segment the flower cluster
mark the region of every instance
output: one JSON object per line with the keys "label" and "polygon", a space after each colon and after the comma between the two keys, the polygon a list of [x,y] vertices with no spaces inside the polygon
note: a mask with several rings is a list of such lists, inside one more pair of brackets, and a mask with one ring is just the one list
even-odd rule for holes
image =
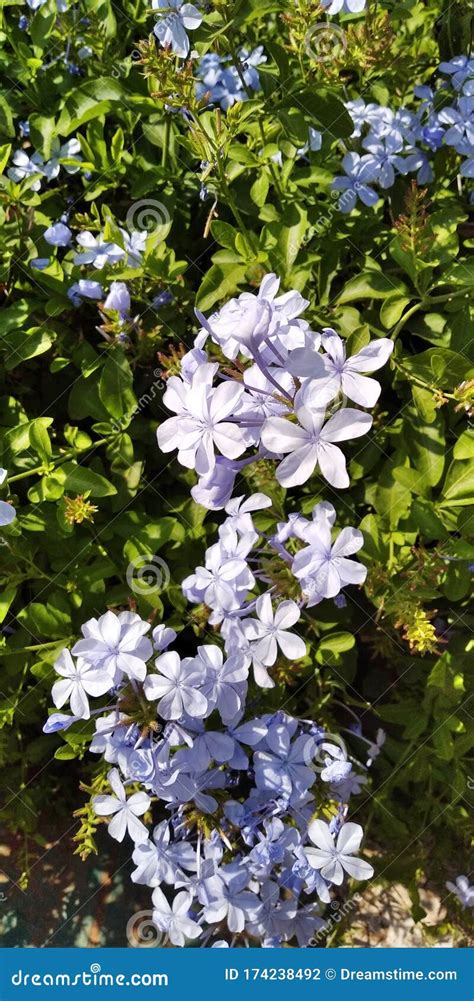
{"label": "flower cluster", "polygon": [[33,191],[40,191],[43,178],[49,182],[57,178],[62,167],[69,174],[74,174],[79,170],[82,159],[80,152],[80,144],[78,140],[73,138],[60,145],[59,140],[55,139],[52,145],[52,155],[46,163],[39,152],[33,152],[31,158],[25,150],[20,149],[15,152],[12,160],[13,166],[8,169],[7,174],[10,179],[16,183],[23,181],[27,178],[31,178],[31,187]]}
{"label": "flower cluster", "polygon": [[[166,406],[176,414],[158,428],[158,444],[165,453],[177,449],[179,463],[198,472],[199,482],[192,492],[195,501],[211,509],[223,508],[231,497],[237,472],[247,464],[261,458],[277,460],[276,479],[284,488],[304,484],[317,468],[331,487],[344,488],[349,485],[345,456],[338,444],[367,434],[373,419],[363,410],[340,405],[344,397],[363,406],[374,406],[380,393],[380,384],[366,375],[386,364],[394,344],[385,337],[369,344],[347,359],[343,341],[331,327],[315,333],[301,316],[308,303],[296,290],[278,296],[279,280],[273,273],[264,277],[257,295],[244,293],[207,319],[197,311],[202,327],[193,348],[182,360],[180,376],[171,377],[163,399]],[[202,349],[210,341],[232,364],[221,374],[218,364]],[[240,458],[251,448],[251,457]],[[220,373],[223,380],[214,385]]]}
{"label": "flower cluster", "polygon": [[250,53],[242,49],[238,54],[238,68],[233,62],[232,57],[222,57],[215,53],[208,53],[200,59],[196,72],[199,81],[196,88],[196,96],[207,104],[218,105],[226,111],[236,103],[247,100],[251,92],[260,90],[260,80],[256,66],[266,62],[266,57],[263,53],[263,46],[259,46]]}
{"label": "flower cluster", "polygon": [[424,184],[431,182],[434,177],[432,160],[435,153],[443,147],[450,147],[463,159],[460,168],[460,176],[467,178],[474,178],[474,60],[463,54],[439,65],[442,81],[436,90],[426,86],[416,86],[414,93],[419,102],[415,111],[402,106],[396,110],[373,103],[366,104],[361,98],[347,102],[346,107],[353,119],[354,127],[352,138],[360,140],[360,151],[347,152],[342,161],[345,176],[335,177],[332,188],[340,192],[339,207],[342,212],[351,212],[359,199],[365,206],[374,206],[378,199],[378,194],[372,185],[376,182],[383,191],[392,187],[397,175],[416,173],[417,183]]}
{"label": "flower cluster", "polygon": [[[271,947],[294,939],[304,947],[322,924],[320,913],[330,899],[330,886],[340,886],[346,873],[356,879],[369,879],[374,869],[356,856],[362,837],[362,827],[346,820],[350,795],[365,778],[355,772],[344,747],[311,721],[294,719],[283,711],[250,717],[246,708],[249,668],[246,653],[237,646],[226,658],[215,642],[199,646],[196,655],[183,657],[173,648],[177,633],[160,624],[148,639],[150,625],[133,612],[108,613],[83,625],[83,635],[70,652],[65,649],[54,666],[59,677],[51,691],[58,710],[69,702],[72,714],[52,713],[44,728],[47,733],[65,729],[93,716],[96,728],[89,750],[102,756],[109,765],[108,780],[112,793],[95,796],[92,806],[97,816],[108,818],[109,835],[121,842],[127,835],[134,842],[132,880],[153,888],[153,920],[176,947],[198,937],[203,945],[214,945],[225,935]],[[294,616],[282,617],[273,634],[263,613],[255,639],[265,660],[273,658],[272,644],[279,643],[291,655],[293,640],[285,627],[293,624]],[[161,820],[150,828],[156,801],[161,805]],[[102,698],[102,707],[91,710],[88,697]],[[325,804],[330,823],[314,816]],[[171,904],[168,899],[172,887],[176,891]]]}
{"label": "flower cluster", "polygon": [[[219,529],[219,541],[206,550],[204,566],[199,566],[181,585],[188,600],[206,606],[209,624],[220,627],[228,656],[238,649],[247,670],[252,666],[255,682],[262,688],[274,687],[270,671],[282,654],[288,661],[298,661],[306,656],[306,643],[292,628],[300,619],[303,607],[311,607],[326,598],[335,598],[347,584],[363,584],[367,568],[350,558],[363,544],[362,532],[346,527],[332,540],[332,529],[336,516],[335,508],[328,502],[316,503],[310,520],[300,514],[292,514],[286,522],[279,522],[273,535],[256,531],[251,512],[268,507],[272,502],[263,494],[255,494],[248,498],[232,498],[226,505],[227,517]],[[272,585],[265,593],[255,594],[257,581]],[[284,594],[293,594],[297,600],[288,599]]]}
{"label": "flower cluster", "polygon": [[[81,267],[85,266],[100,271],[120,265],[129,269],[138,269],[142,264],[143,256],[146,252],[148,234],[146,230],[127,230],[121,226],[117,228],[117,238],[121,244],[107,238],[101,231],[96,235],[87,230],[79,233],[76,238],[78,249],[75,253],[72,248],[73,234],[68,224],[69,216],[66,211],[59,221],[48,227],[43,234],[43,241],[57,253],[61,251],[68,262],[75,266]],[[92,278],[80,278],[67,289],[67,295],[74,306],[79,306],[84,299],[97,300],[104,300],[104,310],[116,312],[122,322],[130,315],[130,296],[127,286],[124,282],[112,282],[107,296],[100,282]],[[34,258],[30,263],[35,269],[43,270],[51,264],[51,258]]]}

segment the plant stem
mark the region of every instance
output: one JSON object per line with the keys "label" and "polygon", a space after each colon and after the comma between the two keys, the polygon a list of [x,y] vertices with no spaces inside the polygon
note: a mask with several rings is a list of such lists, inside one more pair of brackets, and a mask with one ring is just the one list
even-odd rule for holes
{"label": "plant stem", "polygon": [[57,460],[53,460],[51,469],[44,463],[31,469],[7,478],[6,482],[10,484],[26,478],[32,475],[48,473],[53,471],[71,458],[84,452],[93,450],[103,444],[108,442],[108,438],[102,438],[82,449],[72,449],[62,455],[57,457]]}

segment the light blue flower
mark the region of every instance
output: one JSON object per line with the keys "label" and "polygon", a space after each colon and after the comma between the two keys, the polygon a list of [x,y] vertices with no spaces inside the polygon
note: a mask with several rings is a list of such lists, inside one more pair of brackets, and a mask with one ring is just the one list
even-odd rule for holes
{"label": "light blue flower", "polygon": [[456,882],[454,885],[451,881],[446,882],[446,886],[458,899],[463,907],[474,907],[474,885],[470,885],[468,879],[465,875],[461,875],[456,878]]}
{"label": "light blue flower", "polygon": [[350,14],[360,13],[365,9],[367,0],[321,0],[321,5],[330,16],[341,13],[352,13]]}
{"label": "light blue flower", "polygon": [[469,155],[474,153],[474,97],[464,97],[459,98],[455,106],[451,107],[443,108],[439,114],[439,121],[450,126],[447,130],[445,134],[444,140],[446,144],[454,147],[457,152]]}
{"label": "light blue flower", "polygon": [[204,912],[205,919],[212,923],[219,922],[227,918],[227,923],[230,931],[234,933],[243,931],[247,922],[257,920],[263,906],[255,893],[247,889],[250,873],[244,869],[236,869],[232,864],[222,868],[218,874],[204,881],[204,885],[200,895],[201,902],[205,903]]}
{"label": "light blue flower", "polygon": [[127,287],[124,282],[111,282],[110,290],[104,304],[105,309],[117,311],[124,318],[128,316],[130,312],[130,295]]}
{"label": "light blue flower", "polygon": [[202,22],[202,17],[198,9],[192,3],[185,3],[181,0],[153,0],[152,7],[156,12],[157,21],[154,28],[154,33],[164,48],[170,47],[175,54],[183,58],[187,57],[190,46],[187,31],[196,30]]}
{"label": "light blue flower", "polygon": [[0,501],[0,528],[11,524],[16,517],[16,511],[14,507],[8,503],[4,501]]}
{"label": "light blue flower", "polygon": [[102,299],[104,294],[100,283],[91,280],[81,279],[70,287],[67,292],[67,295],[75,306],[80,306],[82,298],[99,300]]}
{"label": "light blue flower", "polygon": [[35,269],[40,271],[44,270],[49,266],[50,262],[50,258],[34,258],[29,262],[31,267]]}
{"label": "light blue flower", "polygon": [[403,151],[403,145],[396,135],[394,136],[388,135],[381,141],[370,141],[370,137],[363,141],[363,148],[367,150],[370,155],[371,161],[375,169],[376,178],[381,187],[385,189],[393,186],[395,179],[395,171],[403,172],[403,160],[399,153]]}
{"label": "light blue flower", "polygon": [[[9,525],[16,517],[16,511],[14,507],[5,501],[0,501],[0,528]],[[0,467],[0,486],[5,483],[8,474],[5,468]]]}
{"label": "light blue flower", "polygon": [[452,85],[456,90],[460,90],[467,79],[474,76],[474,60],[465,54],[454,57],[449,61],[441,62],[439,66],[439,72],[450,76]]}
{"label": "light blue flower", "polygon": [[303,147],[297,149],[297,156],[305,156],[308,151],[316,152],[320,150],[322,145],[322,135],[319,131],[312,127],[309,127],[308,132],[308,140]]}
{"label": "light blue flower", "polygon": [[43,732],[46,734],[50,734],[68,729],[72,724],[78,720],[78,717],[69,714],[59,713],[51,713],[43,727]]}
{"label": "light blue flower", "polygon": [[248,90],[260,90],[260,79],[256,67],[265,62],[267,57],[263,53],[263,46],[259,46],[249,53],[244,48],[238,52],[239,68],[232,64],[230,56],[222,58],[214,53],[208,53],[200,60],[197,70],[197,75],[200,80],[196,88],[196,94],[199,99],[206,99],[211,104],[219,104],[223,110],[227,110],[236,103],[247,100],[249,96]]}
{"label": "light blue flower", "polygon": [[339,209],[345,213],[352,211],[359,199],[367,206],[374,206],[378,199],[378,195],[368,184],[377,180],[377,167],[370,155],[361,156],[356,153],[348,153],[343,157],[342,166],[347,176],[336,177],[332,183],[332,189],[342,192],[339,201]]}
{"label": "light blue flower", "polygon": [[46,242],[52,246],[60,247],[64,247],[69,245],[72,235],[71,231],[68,226],[59,221],[46,229],[43,235]]}

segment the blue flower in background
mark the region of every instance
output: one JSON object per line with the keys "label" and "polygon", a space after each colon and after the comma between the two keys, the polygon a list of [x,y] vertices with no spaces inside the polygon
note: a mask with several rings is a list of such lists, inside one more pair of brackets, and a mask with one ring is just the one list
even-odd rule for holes
{"label": "blue flower in background", "polygon": [[125,283],[116,281],[111,283],[110,290],[104,304],[104,308],[108,310],[113,310],[118,312],[123,320],[129,316],[131,303],[129,293]]}
{"label": "blue flower in background", "polygon": [[377,180],[378,168],[373,157],[369,155],[361,156],[356,153],[348,153],[343,157],[342,166],[347,176],[336,177],[332,183],[332,189],[342,192],[339,201],[339,209],[345,213],[352,211],[359,199],[367,206],[372,206],[378,201],[378,194],[368,185]]}
{"label": "blue flower in background", "polygon": [[65,247],[69,245],[72,237],[72,233],[68,226],[59,221],[46,229],[43,235],[46,242],[52,246],[61,247]]}
{"label": "blue flower in background", "polygon": [[474,76],[474,59],[473,59],[464,54],[455,57],[449,61],[442,62],[439,66],[439,72],[451,76],[451,83],[455,89],[460,90],[467,79]]}
{"label": "blue flower in background", "polygon": [[232,64],[230,56],[221,57],[214,53],[209,53],[202,57],[197,68],[197,75],[199,79],[196,89],[196,94],[199,99],[207,99],[209,104],[219,104],[222,109],[226,111],[236,103],[247,100],[249,96],[248,91],[260,89],[260,78],[256,67],[265,62],[267,57],[263,53],[263,46],[259,46],[250,53],[243,48],[238,54],[239,68]]}
{"label": "blue flower in background", "polygon": [[365,9],[367,0],[321,0],[321,5],[329,15],[334,15],[340,13],[351,13],[353,14],[362,12]]}
{"label": "blue flower in background", "polygon": [[103,298],[103,291],[100,283],[91,280],[81,279],[70,287],[67,292],[67,296],[72,302],[74,306],[80,306],[83,298],[99,300]]}
{"label": "blue flower in background", "polygon": [[164,48],[171,48],[174,53],[182,58],[186,58],[189,52],[190,44],[187,31],[196,30],[202,22],[202,17],[198,9],[192,3],[183,3],[183,0],[153,0],[152,7],[156,12],[157,22],[154,28],[154,33]]}
{"label": "blue flower in background", "polygon": [[362,145],[370,154],[370,159],[374,166],[376,179],[382,188],[388,188],[394,185],[395,179],[395,169],[400,170],[403,166],[403,158],[399,155],[403,148],[403,144],[397,137],[387,136],[383,142],[378,142],[370,141],[370,136],[365,140]]}
{"label": "blue flower in background", "polygon": [[[31,10],[35,11],[41,8],[48,0],[26,0],[27,4]],[[58,13],[64,13],[67,9],[67,4],[66,0],[56,0],[56,4]]]}
{"label": "blue flower in background", "polygon": [[[11,524],[16,517],[16,510],[12,505],[4,501],[0,501],[0,528]],[[7,475],[7,470],[3,468],[0,468],[0,487],[6,481]]]}
{"label": "blue flower in background", "polygon": [[474,152],[474,97],[467,97],[463,96],[457,102],[457,106],[444,108],[439,114],[439,121],[450,126],[445,134],[444,140],[446,144],[454,147],[458,153],[470,154]]}

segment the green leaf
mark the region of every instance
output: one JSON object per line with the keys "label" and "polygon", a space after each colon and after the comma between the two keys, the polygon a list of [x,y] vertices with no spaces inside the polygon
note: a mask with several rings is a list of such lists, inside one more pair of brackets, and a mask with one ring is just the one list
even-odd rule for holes
{"label": "green leaf", "polygon": [[205,275],[196,295],[196,306],[203,311],[211,309],[216,303],[222,299],[230,297],[237,292],[239,283],[245,281],[246,267],[235,263],[227,265],[213,264]]}
{"label": "green leaf", "polygon": [[78,748],[74,748],[69,745],[68,745],[57,748],[54,754],[54,758],[60,760],[72,760],[78,757]]}
{"label": "green leaf", "polygon": [[364,543],[361,555],[365,555],[378,562],[384,563],[388,556],[388,547],[383,539],[382,534],[379,530],[378,520],[374,514],[369,514],[364,517],[359,526],[360,530],[363,534],[364,538]]}
{"label": "green leaf", "polygon": [[133,391],[133,376],[128,362],[122,349],[117,349],[109,352],[101,374],[99,386],[99,393],[100,399],[110,415],[118,419],[132,415],[137,406],[137,400]]}
{"label": "green leaf", "polygon": [[461,561],[457,562],[449,562],[442,590],[449,602],[456,602],[461,600],[470,593],[471,587],[471,573],[469,569],[469,565],[467,561]]}
{"label": "green leaf", "polygon": [[52,455],[52,447],[49,435],[47,429],[52,423],[52,418],[38,418],[31,422],[29,432],[30,442],[33,449],[37,452],[39,456],[44,462],[48,462]]}
{"label": "green leaf", "polygon": [[431,423],[435,420],[437,413],[437,409],[435,405],[435,400],[432,391],[423,388],[413,383],[412,386],[412,394],[414,403],[419,414],[422,420],[427,423]]}
{"label": "green leaf", "polygon": [[6,586],[0,593],[0,624],[4,621],[9,609],[15,598],[18,589],[14,586]]}
{"label": "green leaf", "polygon": [[[355,644],[355,638],[351,633],[345,632],[337,632],[325,637],[319,642],[315,657],[317,663],[323,665],[340,667],[344,660],[342,655],[346,654],[354,648]],[[348,658],[349,663],[351,658]],[[351,678],[346,679],[351,681]]]}
{"label": "green leaf", "polygon": [[427,350],[416,355],[403,358],[403,370],[426,382],[434,388],[449,390],[453,389],[462,381],[469,378],[469,374],[473,369],[464,356],[449,349],[436,347]]}
{"label": "green leaf", "polygon": [[67,98],[57,124],[57,130],[58,134],[66,137],[75,132],[86,123],[106,115],[113,107],[114,103],[124,101],[125,95],[123,86],[113,78],[98,78],[79,87]]}
{"label": "green leaf", "polygon": [[269,178],[266,172],[262,171],[250,188],[250,196],[255,204],[259,207],[261,207],[265,204],[269,188]]}
{"label": "green leaf", "polygon": [[10,158],[12,148],[12,144],[8,144],[0,146],[0,174],[2,174]]}
{"label": "green leaf", "polygon": [[416,413],[412,413],[404,428],[404,435],[407,452],[410,456],[410,460],[418,473],[420,488],[414,492],[426,493],[426,488],[434,486],[440,481],[444,468],[446,447],[444,429],[444,422],[442,416],[438,414],[436,420],[430,424],[424,424]]}
{"label": "green leaf", "polygon": [[210,227],[211,233],[214,239],[223,247],[231,250],[235,250],[235,239],[239,232],[235,227],[226,222],[219,220],[213,220]]}
{"label": "green leaf", "polygon": [[453,454],[454,459],[462,460],[463,459],[470,459],[474,458],[474,429],[466,429],[461,435],[454,447]]}
{"label": "green leaf", "polygon": [[71,631],[71,617],[67,602],[62,595],[56,599],[51,598],[47,603],[31,602],[26,609],[20,610],[17,617],[21,624],[25,626],[34,636],[39,638],[54,639],[66,637]]}
{"label": "green leaf", "polygon": [[360,299],[393,299],[395,295],[407,298],[407,287],[401,280],[379,271],[374,270],[362,273],[349,280],[337,300],[338,304],[342,304]]}
{"label": "green leaf", "polygon": [[286,208],[279,218],[278,222],[268,224],[265,228],[265,248],[268,252],[276,271],[284,275],[288,279],[292,268],[301,247],[308,225],[306,210],[296,203]]}
{"label": "green leaf", "polygon": [[428,540],[443,540],[448,538],[448,534],[442,522],[436,513],[433,503],[423,499],[415,499],[412,504],[411,509],[411,515],[415,524],[418,528],[421,535]]}
{"label": "green leaf", "polygon": [[54,341],[56,336],[53,332],[49,332],[43,328],[39,327],[24,331],[17,330],[9,332],[3,339],[3,345],[9,352],[9,356],[4,360],[5,367],[8,371],[12,371],[22,362],[44,353],[50,349]]}
{"label": "green leaf", "polygon": [[304,109],[308,114],[312,125],[321,126],[331,139],[338,138],[349,138],[352,134],[354,128],[352,119],[340,97],[332,90],[319,85],[313,89],[304,88],[295,96],[294,103],[291,97],[282,105],[294,107],[298,110]]}
{"label": "green leaf", "polygon": [[104,497],[114,495],[117,493],[116,487],[108,480],[103,476],[88,468],[80,465],[73,466],[68,463],[68,469],[64,486],[64,490],[76,494],[83,494],[88,491],[92,497]]}
{"label": "green leaf", "polygon": [[0,135],[9,137],[15,135],[15,130],[13,122],[13,118],[9,102],[4,94],[0,94]]}
{"label": "green leaf", "polygon": [[35,114],[30,117],[30,132],[31,140],[35,148],[41,152],[45,160],[50,160],[52,143],[56,135],[55,120],[53,116],[46,116]]}
{"label": "green leaf", "polygon": [[383,303],[380,310],[380,317],[383,325],[386,329],[390,329],[395,326],[412,300],[408,297],[395,295],[386,299]]}
{"label": "green leaf", "polygon": [[466,506],[474,504],[474,464],[469,461],[462,461],[454,460],[449,467],[443,489],[442,499],[440,503],[440,507],[455,507]]}

